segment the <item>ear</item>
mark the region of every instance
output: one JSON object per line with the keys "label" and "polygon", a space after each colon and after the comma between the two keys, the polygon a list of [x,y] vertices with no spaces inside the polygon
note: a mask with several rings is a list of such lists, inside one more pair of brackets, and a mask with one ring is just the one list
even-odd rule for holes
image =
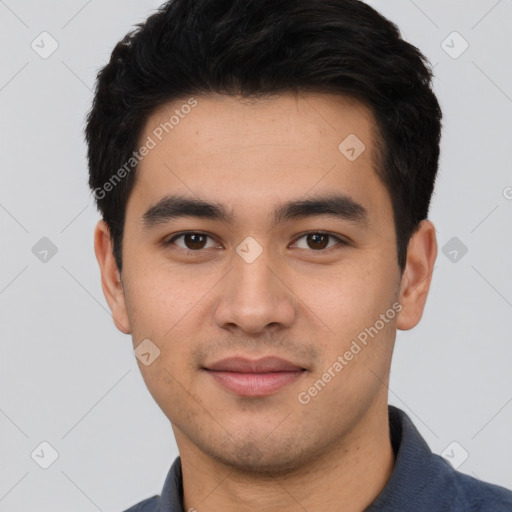
{"label": "ear", "polygon": [[435,228],[432,222],[428,220],[423,220],[410,240],[408,245],[406,265],[402,277],[400,291],[400,303],[402,307],[397,319],[397,329],[408,330],[416,326],[421,319],[424,309],[431,281],[434,264],[437,256],[437,244]]}
{"label": "ear", "polygon": [[126,307],[125,297],[120,274],[115,261],[113,250],[113,244],[110,235],[110,231],[106,223],[101,219],[96,226],[94,234],[94,247],[96,256],[101,272],[101,282],[104,295],[112,313],[113,319],[116,326],[120,331],[126,334],[130,334],[131,330]]}

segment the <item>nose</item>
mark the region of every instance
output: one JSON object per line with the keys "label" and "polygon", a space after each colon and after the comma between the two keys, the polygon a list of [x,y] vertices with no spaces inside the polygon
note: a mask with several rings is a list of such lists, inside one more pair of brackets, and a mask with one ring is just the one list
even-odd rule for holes
{"label": "nose", "polygon": [[215,320],[219,327],[232,329],[237,327],[249,334],[256,334],[270,328],[274,329],[290,327],[295,320],[297,299],[294,295],[290,285],[286,283],[285,268],[270,258],[268,248],[264,250],[252,263],[235,253],[232,268],[223,281],[222,295],[215,311]]}

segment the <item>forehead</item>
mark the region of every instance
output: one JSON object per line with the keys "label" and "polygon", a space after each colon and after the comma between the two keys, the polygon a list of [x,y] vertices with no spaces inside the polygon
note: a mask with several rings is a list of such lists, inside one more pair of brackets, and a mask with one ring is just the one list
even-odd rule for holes
{"label": "forehead", "polygon": [[130,201],[140,209],[153,203],[165,194],[178,193],[211,199],[228,204],[236,211],[236,204],[254,211],[274,197],[282,202],[288,199],[303,197],[309,193],[326,194],[336,190],[348,196],[356,196],[358,202],[365,203],[370,213],[381,215],[389,213],[390,202],[385,188],[375,173],[376,158],[374,153],[376,129],[375,119],[370,108],[353,98],[337,95],[313,93],[298,95],[288,93],[262,99],[217,95],[185,97],[162,106],[147,119],[139,142],[153,147],[138,164],[136,182]]}

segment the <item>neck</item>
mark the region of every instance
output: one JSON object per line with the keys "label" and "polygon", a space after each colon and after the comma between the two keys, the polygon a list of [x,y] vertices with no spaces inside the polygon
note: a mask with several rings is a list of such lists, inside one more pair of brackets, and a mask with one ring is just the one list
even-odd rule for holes
{"label": "neck", "polygon": [[391,475],[395,460],[389,433],[387,402],[376,410],[370,409],[353,430],[328,451],[312,463],[288,474],[279,476],[255,475],[249,471],[243,473],[214,460],[189,443],[179,443],[183,477],[184,511],[211,512],[250,512],[262,510],[276,512],[342,510],[346,512],[359,512],[371,504],[385,486]]}

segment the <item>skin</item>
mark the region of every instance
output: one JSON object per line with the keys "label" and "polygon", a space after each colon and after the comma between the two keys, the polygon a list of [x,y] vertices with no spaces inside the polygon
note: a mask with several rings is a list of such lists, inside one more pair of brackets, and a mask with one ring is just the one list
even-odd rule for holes
{"label": "skin", "polygon": [[[214,95],[197,97],[198,105],[140,162],[136,182],[127,204],[121,277],[114,260],[108,228],[101,220],[95,230],[95,251],[100,266],[103,290],[117,328],[132,337],[134,347],[149,337],[161,353],[148,367],[137,361],[148,389],[171,423],[182,461],[185,510],[212,511],[361,511],[373,501],[388,481],[395,461],[389,437],[387,385],[396,330],[412,329],[421,319],[438,250],[433,223],[425,219],[409,243],[406,267],[402,275],[398,266],[391,199],[375,172],[372,158],[374,117],[366,106],[351,98],[326,94],[294,95],[290,93],[259,101]],[[231,355],[244,355],[250,359],[274,354],[308,369],[298,380],[265,397],[240,397],[222,388],[200,367]],[[287,221],[272,228],[268,215],[278,203],[333,192],[348,194],[369,211],[368,227],[325,215]],[[234,224],[191,217],[176,219],[147,230],[143,229],[142,214],[163,196],[171,193],[218,202],[234,213]],[[372,325],[397,301],[403,309],[307,404],[299,403],[298,394],[309,389],[350,346],[360,332]],[[141,142],[187,100],[163,106],[147,120]],[[355,161],[348,161],[337,146],[353,132],[367,147]],[[264,252],[249,264],[234,251],[247,236],[254,237]],[[182,237],[166,247],[161,243],[184,231],[201,232],[211,237],[187,246],[197,251],[185,257],[186,239]],[[320,249],[304,235],[327,231],[347,244],[329,238],[328,247]]]}

